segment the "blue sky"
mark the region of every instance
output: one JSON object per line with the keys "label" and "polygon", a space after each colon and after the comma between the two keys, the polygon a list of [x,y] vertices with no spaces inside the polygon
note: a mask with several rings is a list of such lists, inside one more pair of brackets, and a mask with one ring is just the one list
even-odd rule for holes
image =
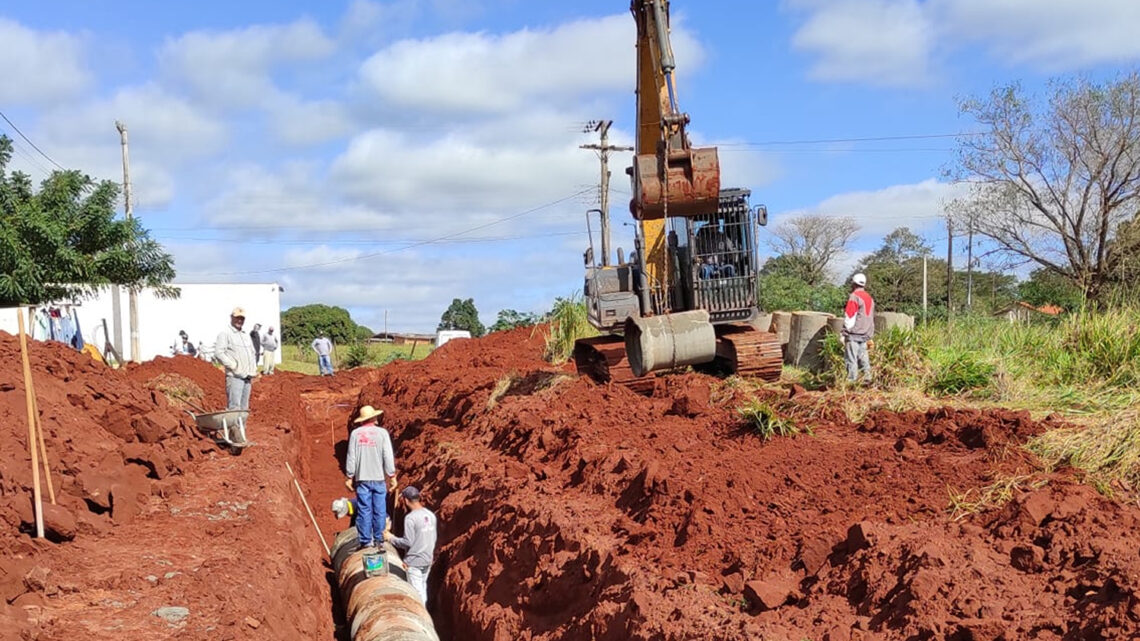
{"label": "blue sky", "polygon": [[[633,119],[633,21],[622,1],[412,0],[333,2],[93,2],[69,1],[0,4],[0,64],[10,76],[0,86],[0,108],[46,156],[40,154],[2,122],[0,130],[18,140],[14,165],[40,180],[57,162],[101,178],[121,179],[116,118],[129,126],[137,215],[176,256],[180,282],[281,282],[286,305],[320,302],[348,307],[358,321],[379,329],[387,310],[391,329],[431,330],[453,297],[473,297],[488,324],[503,307],[535,312],[581,287],[584,213],[596,200],[597,157],[577,146],[594,140],[581,127],[594,118],[614,119],[613,141],[630,144]],[[1140,4],[1132,0],[792,0],[769,2],[672,0],[681,107],[691,115],[695,142],[719,145],[725,186],[745,186],[771,211],[771,225],[798,214],[853,216],[863,227],[843,265],[853,264],[894,227],[908,225],[942,247],[941,205],[959,191],[939,178],[952,156],[952,136],[859,141],[849,139],[961,134],[977,126],[959,118],[956,100],[1015,80],[1038,92],[1050,77],[1075,73],[1107,77],[1140,59]],[[615,157],[612,203],[620,237],[629,238],[627,156]]]}

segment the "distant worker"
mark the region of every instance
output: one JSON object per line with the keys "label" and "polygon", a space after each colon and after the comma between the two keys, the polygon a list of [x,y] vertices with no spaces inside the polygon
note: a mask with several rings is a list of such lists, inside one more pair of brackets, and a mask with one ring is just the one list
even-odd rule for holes
{"label": "distant worker", "polygon": [[697,257],[700,262],[700,279],[718,278],[722,277],[731,278],[737,274],[733,263],[738,257],[738,250],[735,243],[716,221],[704,225],[697,233],[694,243]]}
{"label": "distant worker", "polygon": [[214,359],[225,368],[227,403],[227,409],[248,410],[252,381],[257,372],[253,346],[248,334],[241,331],[245,318],[245,313],[242,307],[236,307],[231,312],[230,327],[218,334],[214,348]]}
{"label": "distant worker", "polygon": [[356,525],[360,547],[375,547],[382,539],[387,517],[386,508],[387,491],[395,492],[397,485],[395,461],[390,434],[378,424],[383,412],[367,405],[360,409],[358,418],[353,422],[357,424],[350,437],[345,463],[346,487],[356,492]]}
{"label": "distant worker", "polygon": [[279,342],[278,338],[274,333],[274,327],[269,327],[266,334],[261,339],[261,345],[263,352],[263,374],[272,375],[275,370],[275,353],[279,346]]}
{"label": "distant worker", "polygon": [[260,324],[255,324],[249,334],[254,349],[255,361],[255,367],[261,360],[261,354],[262,350],[261,345],[261,336],[260,332],[261,326]]}
{"label": "distant worker", "polygon": [[866,290],[866,276],[862,273],[856,273],[852,278],[851,285],[852,291],[846,304],[842,336],[844,340],[846,365],[849,382],[855,382],[861,369],[864,375],[864,384],[871,385],[872,375],[867,346],[874,334],[874,300]]}
{"label": "distant worker", "polygon": [[179,332],[180,341],[177,347],[177,353],[180,354],[196,357],[198,352],[193,343],[189,340],[187,332],[184,329]]}
{"label": "distant worker", "polygon": [[395,547],[406,551],[403,558],[409,582],[419,595],[423,604],[427,606],[427,579],[433,559],[437,538],[437,519],[435,514],[423,506],[419,490],[409,485],[401,494],[407,505],[408,512],[404,520],[403,537],[396,537],[389,531],[384,531],[384,539]]}
{"label": "distant worker", "polygon": [[333,344],[326,334],[321,334],[318,338],[314,339],[311,346],[318,357],[319,372],[321,376],[328,375],[333,375],[334,372],[331,357],[331,353],[333,348]]}

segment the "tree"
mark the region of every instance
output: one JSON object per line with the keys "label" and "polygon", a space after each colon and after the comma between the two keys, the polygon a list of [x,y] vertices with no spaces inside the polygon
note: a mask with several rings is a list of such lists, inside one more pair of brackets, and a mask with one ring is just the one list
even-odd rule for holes
{"label": "tree", "polygon": [[499,311],[496,321],[487,331],[491,332],[504,331],[520,327],[533,326],[539,321],[538,315],[531,313],[526,313],[511,309],[505,309]]}
{"label": "tree", "polygon": [[465,330],[471,333],[472,337],[481,337],[486,333],[486,329],[479,319],[477,310],[472,297],[465,300],[456,298],[442,315],[437,330]]}
{"label": "tree", "polygon": [[841,309],[846,296],[843,289],[827,282],[814,286],[809,284],[801,277],[803,262],[798,256],[781,255],[768,259],[762,267],[757,280],[758,302],[760,308],[766,311],[818,311],[834,313]]}
{"label": "tree", "polygon": [[1067,278],[1044,268],[1039,268],[1031,272],[1029,279],[1020,283],[1017,288],[1018,295],[1021,300],[1036,307],[1047,305],[1056,305],[1068,311],[1077,310],[1084,302],[1084,295],[1080,288]]}
{"label": "tree", "polygon": [[768,242],[774,251],[781,255],[798,258],[801,271],[799,277],[812,286],[820,285],[828,280],[828,269],[835,258],[843,253],[848,244],[859,228],[854,219],[847,217],[803,216],[792,218],[775,227]]}
{"label": "tree", "polygon": [[281,316],[281,336],[292,344],[307,345],[317,336],[324,334],[336,343],[348,343],[357,339],[357,326],[346,309],[339,307],[320,304],[312,304],[286,309]]}
{"label": "tree", "polygon": [[115,207],[119,191],[118,185],[110,181],[97,182],[77,171],[55,171],[34,190],[28,175],[18,172],[8,174],[6,170],[12,154],[11,140],[0,135],[0,307],[40,303],[83,296],[102,286],[114,284],[140,288],[154,288],[160,296],[176,297],[179,291],[168,284],[175,278],[174,260],[141,226],[138,219],[116,218]]}
{"label": "tree", "polygon": [[1101,84],[1084,78],[1053,81],[1047,101],[1032,98],[1017,84],[996,88],[988,97],[963,100],[960,110],[983,126],[981,135],[960,137],[956,164],[948,174],[971,185],[969,194],[950,205],[950,214],[960,221],[970,221],[975,232],[993,241],[1000,252],[1023,262],[1030,262],[1072,281],[1091,298],[1097,298],[1113,273],[1112,239],[1120,224],[1136,214],[1140,200],[1140,73],[1134,71]]}
{"label": "tree", "polygon": [[[931,254],[931,249],[924,240],[904,226],[894,230],[884,238],[882,246],[863,260],[857,269],[868,277],[869,285],[881,309],[896,310],[904,306],[915,305],[922,306],[922,260]],[[943,271],[945,270],[945,261],[939,261]],[[933,271],[928,264],[928,273],[942,273]],[[939,291],[945,292],[944,284]]]}

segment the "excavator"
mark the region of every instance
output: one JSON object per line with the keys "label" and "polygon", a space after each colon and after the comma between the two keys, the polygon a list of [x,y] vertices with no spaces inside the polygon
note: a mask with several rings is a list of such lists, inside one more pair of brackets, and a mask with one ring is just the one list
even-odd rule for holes
{"label": "excavator", "polygon": [[685,130],[691,118],[678,107],[674,57],[670,41],[669,0],[631,0],[631,10],[637,26],[636,144],[632,167],[626,169],[632,183],[631,213],[636,225],[635,248],[627,258],[619,247],[615,260],[611,260],[608,221],[603,221],[600,257],[593,252],[593,236],[584,256],[586,266],[584,295],[589,321],[602,335],[575,342],[574,359],[579,372],[603,383],[614,382],[642,392],[653,388],[656,373],[689,367],[718,374],[738,374],[772,381],[780,376],[782,347],[775,335],[757,330],[752,324],[760,314],[757,304],[757,238],[760,226],[767,224],[766,208],[750,206],[748,189],[721,189],[718,149],[693,147]]}

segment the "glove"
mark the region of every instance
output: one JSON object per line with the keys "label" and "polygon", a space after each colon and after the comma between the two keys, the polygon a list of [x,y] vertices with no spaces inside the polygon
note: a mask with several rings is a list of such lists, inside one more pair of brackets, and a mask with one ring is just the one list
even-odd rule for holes
{"label": "glove", "polygon": [[388,489],[388,493],[394,493],[398,486],[397,476],[393,475],[388,477],[387,481]]}

